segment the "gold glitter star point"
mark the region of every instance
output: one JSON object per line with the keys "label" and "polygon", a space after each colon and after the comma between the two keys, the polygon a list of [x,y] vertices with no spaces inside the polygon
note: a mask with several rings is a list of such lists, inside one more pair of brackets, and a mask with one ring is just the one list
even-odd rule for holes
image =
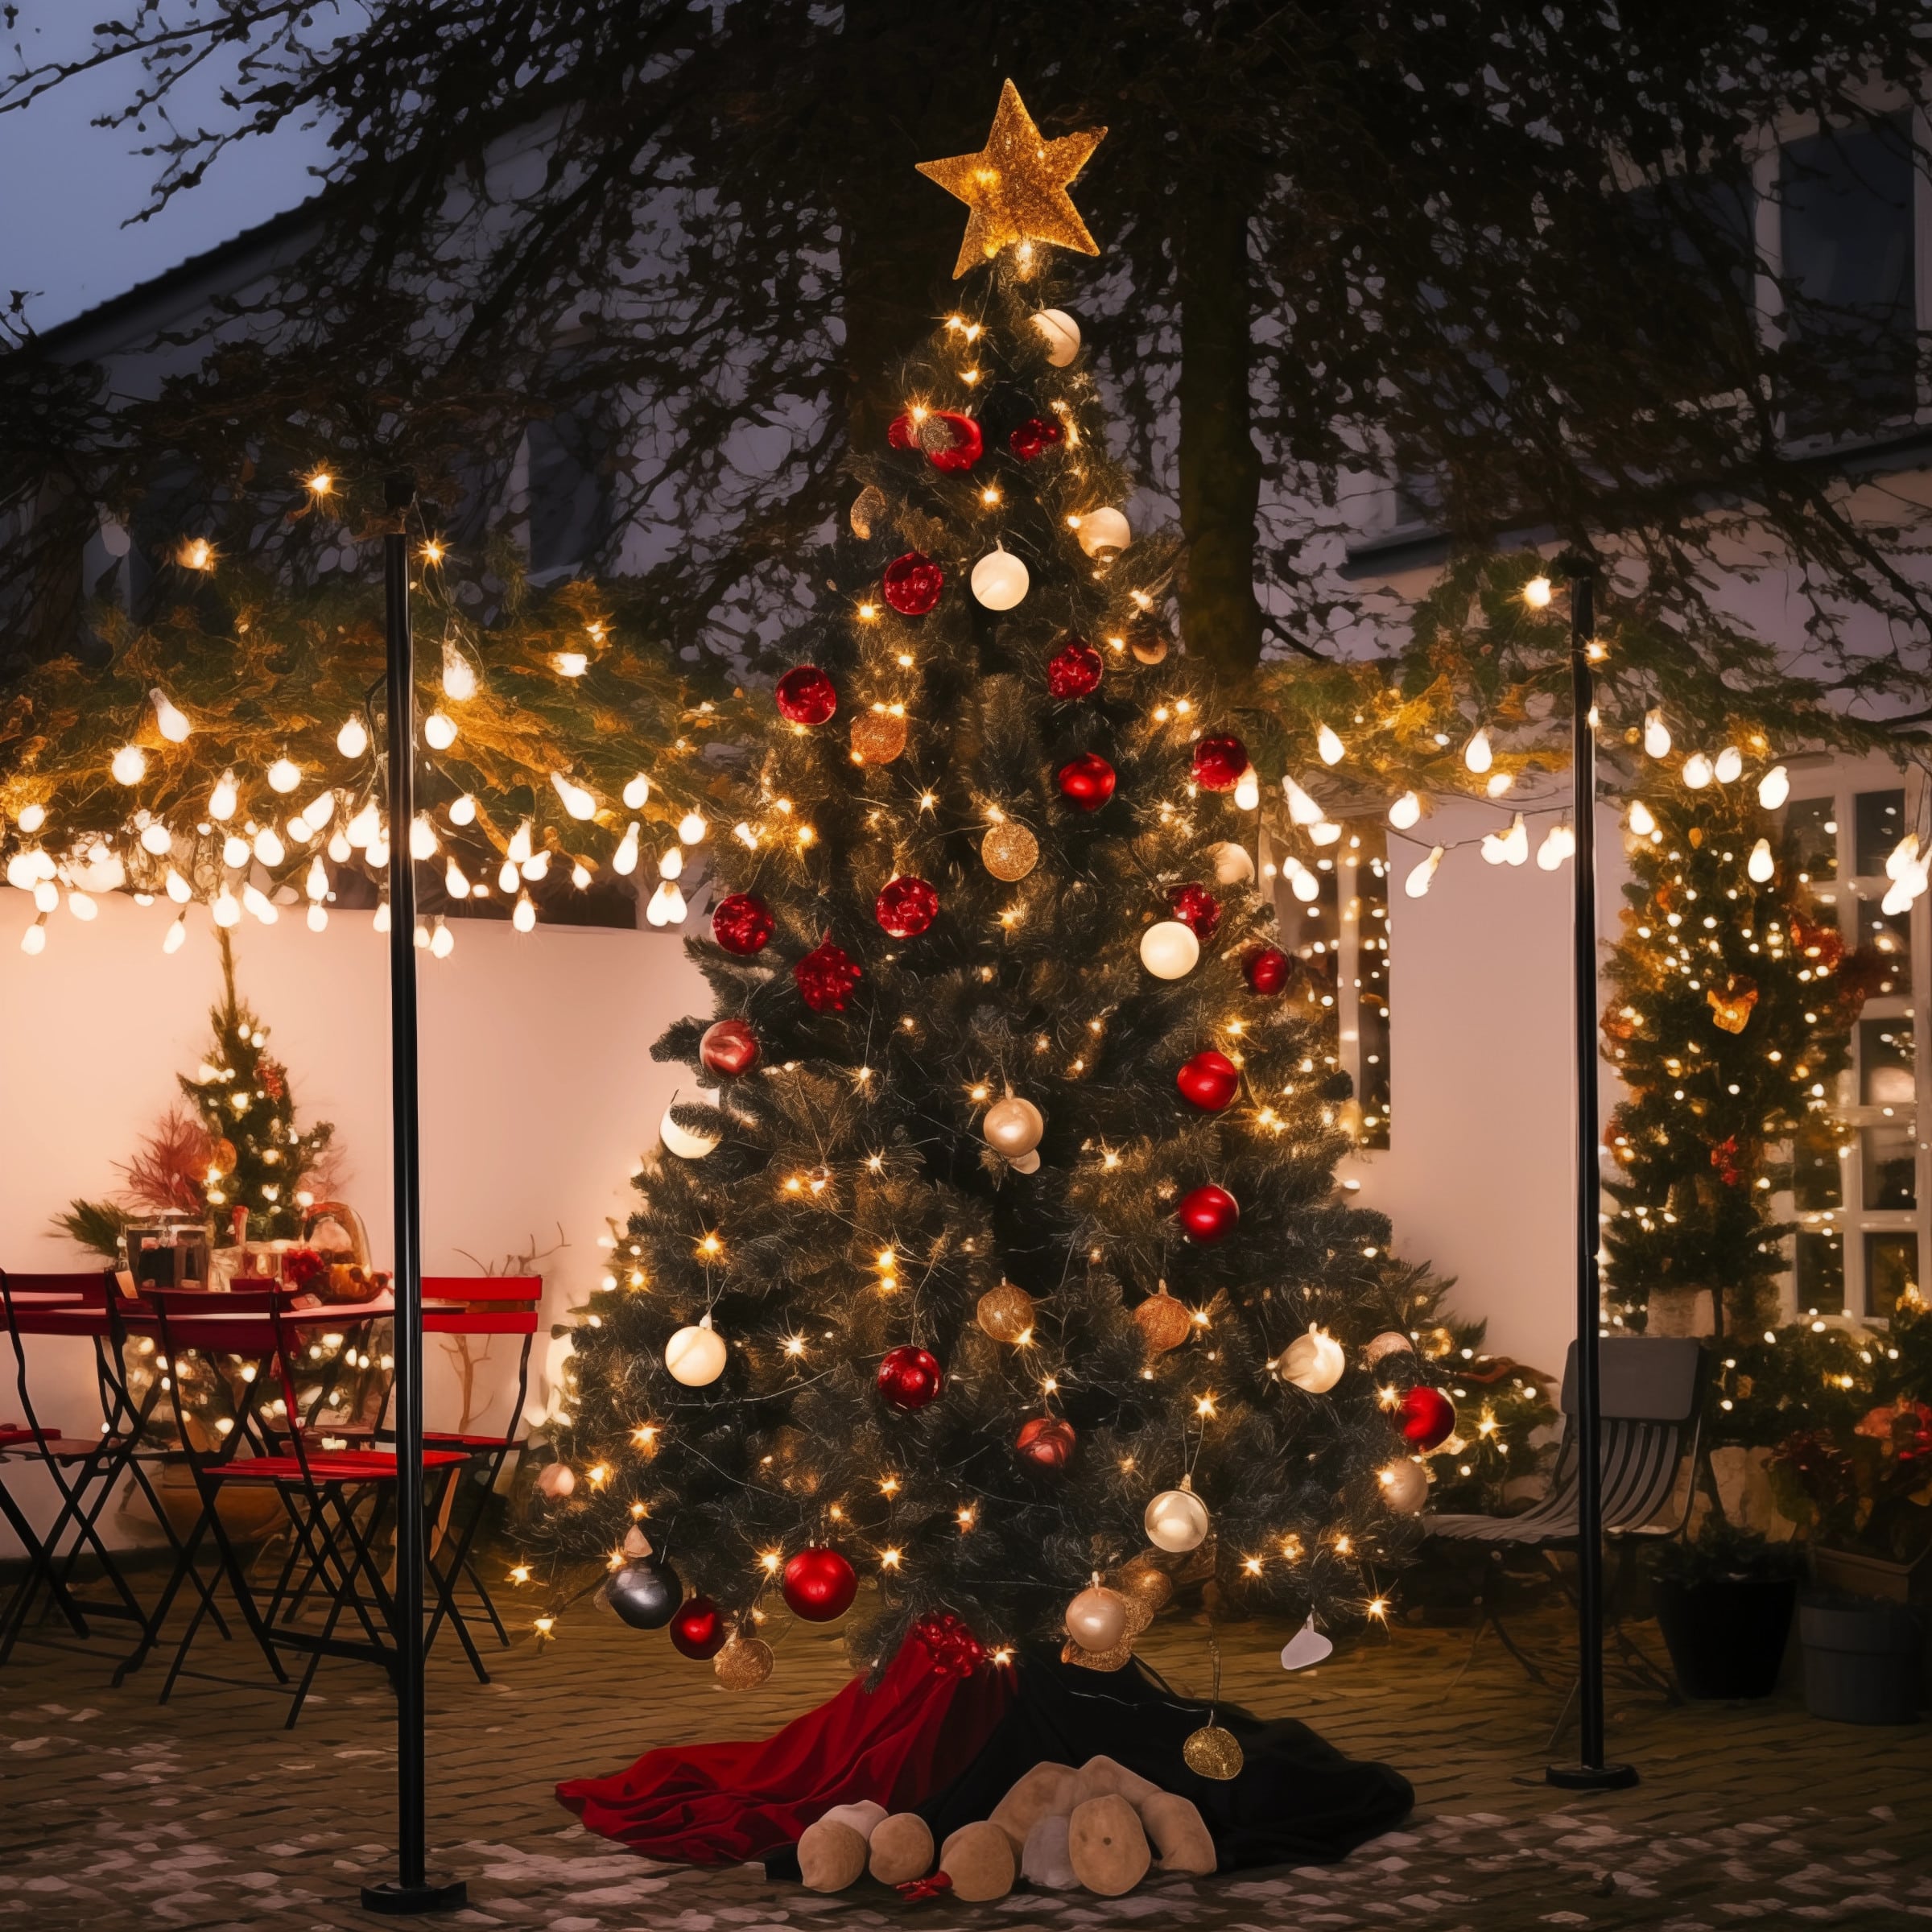
{"label": "gold glitter star point", "polygon": [[919,171],[966,204],[971,212],[954,275],[956,279],[1010,245],[1038,241],[1095,256],[1100,251],[1066,191],[1108,132],[1103,126],[1049,140],[1041,135],[1011,80],[1007,80],[985,147],[976,153],[916,164]]}

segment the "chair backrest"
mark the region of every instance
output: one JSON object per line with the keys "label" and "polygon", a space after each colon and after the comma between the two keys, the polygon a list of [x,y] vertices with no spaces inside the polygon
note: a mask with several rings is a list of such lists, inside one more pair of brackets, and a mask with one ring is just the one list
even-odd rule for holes
{"label": "chair backrest", "polygon": [[507,1334],[534,1336],[538,1328],[538,1306],[544,1292],[542,1277],[478,1276],[461,1278],[426,1277],[423,1279],[423,1327],[425,1333],[482,1335]]}
{"label": "chair backrest", "polygon": [[[1598,1345],[1600,1415],[1606,1420],[1686,1423],[1696,1413],[1704,1350],[1696,1338],[1633,1336],[1604,1340]],[[1577,1349],[1573,1342],[1567,1355],[1560,1406],[1566,1416],[1574,1415]]]}
{"label": "chair backrest", "polygon": [[83,1306],[97,1307],[108,1305],[112,1272],[105,1267],[85,1270],[28,1273],[0,1269],[0,1294],[39,1297],[56,1295]]}

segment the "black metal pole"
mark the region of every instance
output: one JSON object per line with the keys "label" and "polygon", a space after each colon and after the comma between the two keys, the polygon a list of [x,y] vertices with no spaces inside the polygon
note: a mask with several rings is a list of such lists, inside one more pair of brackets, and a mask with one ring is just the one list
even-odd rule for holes
{"label": "black metal pole", "polygon": [[456,1908],[467,1903],[463,1881],[431,1881],[427,1876],[423,1587],[426,1560],[423,1452],[423,1368],[418,1089],[419,1054],[413,857],[415,720],[407,517],[415,497],[413,477],[400,473],[386,480],[386,502],[394,524],[384,538],[386,660],[394,1249],[395,1452],[397,1456],[395,1622],[398,1766],[397,1793],[398,1877],[362,1888],[361,1903],[370,1911],[398,1916]]}
{"label": "black metal pole", "polygon": [[1576,1349],[1572,1415],[1577,1466],[1579,1762],[1548,1766],[1546,1781],[1565,1788],[1608,1789],[1633,1785],[1638,1775],[1629,1765],[1606,1765],[1603,1671],[1603,1571],[1599,1364],[1600,1136],[1598,1085],[1595,803],[1596,796],[1595,701],[1591,647],[1595,633],[1593,579],[1586,564],[1571,568],[1573,795],[1575,844],[1573,882],[1573,1009],[1576,1128],[1575,1220]]}

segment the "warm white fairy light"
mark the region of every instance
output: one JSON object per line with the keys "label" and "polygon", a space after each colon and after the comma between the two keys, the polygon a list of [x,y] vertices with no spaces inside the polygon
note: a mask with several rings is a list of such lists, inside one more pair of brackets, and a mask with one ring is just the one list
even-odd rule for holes
{"label": "warm white fairy light", "polygon": [[680,889],[674,880],[666,879],[661,881],[646,906],[646,921],[655,927],[681,923],[687,915],[687,906]]}
{"label": "warm white fairy light", "polygon": [[1692,754],[1685,762],[1681,773],[1683,783],[1690,789],[1700,790],[1708,786],[1715,777],[1715,768],[1712,760],[1700,751]]}
{"label": "warm white fairy light", "polygon": [[171,701],[164,691],[157,687],[151,690],[148,696],[155,713],[157,726],[163,737],[171,743],[181,743],[190,735],[192,729],[189,718]]}
{"label": "warm white fairy light", "polygon": [[519,892],[512,916],[512,925],[519,933],[527,933],[533,930],[536,922],[535,910],[527,892]]}
{"label": "warm white fairy light", "polygon": [[136,745],[126,745],[118,749],[110,762],[110,773],[116,782],[125,786],[131,786],[139,782],[147,770],[147,759],[144,753]]}
{"label": "warm white fairy light", "polygon": [[1719,782],[1725,784],[1734,782],[1742,775],[1743,761],[1741,751],[1736,745],[1727,745],[1718,753],[1713,766],[1714,775]]}
{"label": "warm white fairy light", "polygon": [[454,702],[466,702],[476,696],[477,680],[475,669],[453,638],[446,638],[443,647],[441,681],[444,695]]}
{"label": "warm white fairy light", "polygon": [[186,904],[192,898],[192,889],[189,883],[176,869],[171,866],[165,875],[164,889],[169,899],[177,904]]}
{"label": "warm white fairy light", "polygon": [[1233,801],[1237,809],[1246,811],[1257,810],[1260,803],[1260,780],[1253,767],[1250,765],[1245,768],[1237,780],[1233,794]]}
{"label": "warm white fairy light", "polygon": [[1305,903],[1314,902],[1319,895],[1320,886],[1319,877],[1290,855],[1282,861],[1282,873],[1288,878],[1291,890],[1297,899]]}
{"label": "warm white fairy light", "polygon": [[1550,579],[1540,574],[1526,581],[1521,593],[1525,601],[1530,608],[1541,610],[1546,608],[1552,601],[1553,588]]}
{"label": "warm white fairy light", "polygon": [[678,828],[679,837],[684,844],[695,846],[703,842],[708,833],[708,824],[702,814],[694,810],[685,815],[680,820]]}
{"label": "warm white fairy light", "polygon": [[1754,844],[1747,862],[1747,875],[1755,882],[1761,884],[1769,882],[1774,876],[1775,863],[1769,839],[1761,837]]}
{"label": "warm white fairy light", "polygon": [[1546,872],[1554,872],[1574,855],[1576,839],[1573,829],[1568,824],[1558,824],[1550,827],[1538,848],[1536,857],[1538,868]]}
{"label": "warm white fairy light", "polygon": [[1292,822],[1298,826],[1308,827],[1323,822],[1326,815],[1321,807],[1290,776],[1284,775],[1281,784]]}
{"label": "warm white fairy light", "polygon": [[626,783],[621,795],[625,807],[632,811],[641,810],[648,801],[650,789],[649,778],[640,772]]}
{"label": "warm white fairy light", "polygon": [[30,956],[43,954],[46,945],[46,914],[43,911],[23,931],[20,942],[20,950]]}
{"label": "warm white fairy light", "polygon": [[279,919],[279,911],[270,900],[253,882],[246,882],[242,886],[242,905],[263,925],[274,925]]}
{"label": "warm white fairy light", "polygon": [[221,885],[212,904],[212,915],[217,926],[231,929],[238,923],[242,915],[242,907],[225,880]]}
{"label": "warm white fairy light", "polygon": [[1317,724],[1316,743],[1318,754],[1325,765],[1331,766],[1341,762],[1346,755],[1346,748],[1341,738],[1326,722]]}
{"label": "warm white fairy light", "polygon": [[69,890],[67,898],[68,909],[72,915],[83,923],[91,922],[98,916],[98,906],[91,896],[76,889]]}
{"label": "warm white fairy light", "polygon": [[440,916],[436,921],[429,949],[433,957],[440,960],[448,958],[454,950],[455,939],[453,932],[445,920]]}
{"label": "warm white fairy light", "polygon": [[336,735],[336,747],[342,756],[351,759],[361,758],[367,750],[369,742],[369,734],[360,717],[352,714],[342,724]]}
{"label": "warm white fairy light", "polygon": [[553,654],[552,664],[560,675],[574,679],[583,676],[588,670],[588,659],[586,654],[576,650],[561,650]]}
{"label": "warm white fairy light", "polygon": [[287,857],[286,846],[273,827],[266,827],[257,833],[252,843],[254,854],[264,865],[272,867],[280,865]]}
{"label": "warm white fairy light", "polygon": [[1767,772],[1760,782],[1757,795],[1760,805],[1765,810],[1774,811],[1782,807],[1789,798],[1790,787],[1788,771],[1781,763]]}
{"label": "warm white fairy light", "polygon": [[159,857],[167,855],[171,849],[172,836],[167,827],[159,819],[150,821],[138,833],[138,841],[142,849],[152,856]]}
{"label": "warm white fairy light", "polygon": [[1673,739],[1660,709],[1652,708],[1645,713],[1643,726],[1643,745],[1646,753],[1653,758],[1660,761],[1668,757],[1672,749]]}
{"label": "warm white fairy light", "polygon": [[573,864],[571,877],[572,883],[575,889],[580,891],[587,890],[592,881],[592,874],[580,860]]}
{"label": "warm white fairy light", "polygon": [[1389,824],[1397,830],[1408,830],[1418,823],[1422,815],[1422,803],[1417,793],[1411,790],[1404,791],[1390,806],[1387,815]]}
{"label": "warm white fairy light", "polygon": [[1446,848],[1437,844],[1407,875],[1405,880],[1405,892],[1409,898],[1419,899],[1426,894],[1444,857]]}
{"label": "warm white fairy light", "polygon": [[232,817],[237,807],[239,794],[233,771],[225,771],[212,791],[208,807],[210,817],[217,821],[225,821]]}
{"label": "warm white fairy light", "polygon": [[459,900],[469,898],[470,892],[470,882],[453,855],[447,860],[445,873],[445,889],[451,898]]}
{"label": "warm white fairy light", "polygon": [[519,867],[532,857],[534,850],[531,820],[522,819],[508,842],[506,850],[506,857],[509,862]]}
{"label": "warm white fairy light", "polygon": [[1626,819],[1630,832],[1638,837],[1647,838],[1657,829],[1654,816],[1641,800],[1633,801]]}
{"label": "warm white fairy light", "polygon": [[588,821],[595,815],[597,807],[594,795],[560,772],[554,771],[550,774],[551,784],[571,817],[580,821]]}
{"label": "warm white fairy light", "polygon": [[613,854],[611,862],[613,871],[621,876],[629,876],[635,872],[639,861],[639,844],[640,826],[634,819],[630,823],[623,836]]}
{"label": "warm white fairy light", "polygon": [[411,858],[420,862],[434,858],[440,848],[440,842],[432,824],[426,815],[418,815],[411,823],[409,838],[409,848]]}
{"label": "warm white fairy light", "polygon": [[36,909],[42,913],[50,913],[58,908],[61,900],[59,888],[49,879],[39,879],[31,887]]}
{"label": "warm white fairy light", "polygon": [[433,712],[423,720],[423,739],[431,749],[445,751],[454,744],[458,736],[458,729],[454,720],[441,712]]}
{"label": "warm white fairy light", "polygon": [[162,949],[165,955],[171,955],[180,950],[185,942],[186,935],[185,914],[178,914],[171,922],[163,939]]}
{"label": "warm white fairy light", "polygon": [[232,832],[223,840],[222,857],[224,865],[229,868],[238,869],[247,865],[252,856],[252,848],[249,841],[238,835]]}
{"label": "warm white fairy light", "polygon": [[301,783],[303,775],[300,767],[286,756],[283,756],[270,764],[266,774],[267,782],[272,790],[279,795],[291,794]]}

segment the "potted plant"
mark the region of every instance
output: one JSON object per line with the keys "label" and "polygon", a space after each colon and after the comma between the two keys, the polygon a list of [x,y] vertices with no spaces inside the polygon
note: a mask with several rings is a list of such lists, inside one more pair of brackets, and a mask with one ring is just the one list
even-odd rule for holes
{"label": "potted plant", "polygon": [[1695,1539],[1666,1542],[1651,1553],[1650,1571],[1654,1609],[1681,1689],[1690,1699],[1745,1699],[1769,1696],[1777,1686],[1805,1562],[1802,1549],[1793,1542],[1772,1543],[1761,1534],[1735,1528],[1715,1513],[1707,1518]]}
{"label": "potted plant", "polygon": [[1814,1715],[1872,1724],[1910,1721],[1919,1707],[1924,1633],[1913,1608],[1932,1547],[1932,1406],[1903,1396],[1868,1411],[1853,1425],[1807,1429],[1786,1438],[1773,1455],[1768,1469],[1780,1507],[1810,1534],[1820,1595],[1806,1601],[1799,1612],[1807,1705]]}

